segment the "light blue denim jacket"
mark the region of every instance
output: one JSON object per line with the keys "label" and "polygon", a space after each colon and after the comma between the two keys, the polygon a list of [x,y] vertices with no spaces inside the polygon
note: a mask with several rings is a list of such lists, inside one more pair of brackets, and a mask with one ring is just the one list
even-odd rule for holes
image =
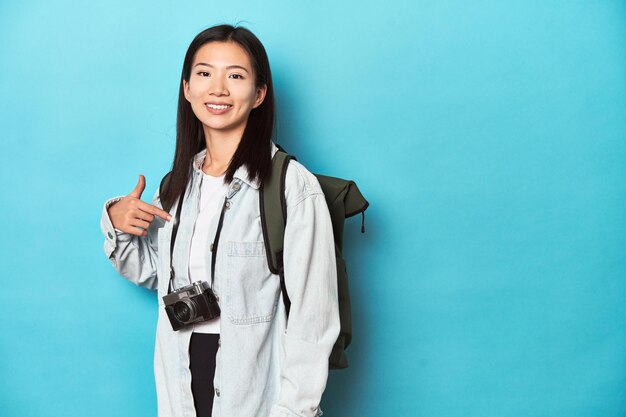
{"label": "light blue denim jacket", "polygon": [[[207,395],[214,395],[213,417],[314,417],[322,414],[319,404],[327,382],[329,357],[340,330],[334,241],[329,211],[317,179],[297,161],[290,161],[286,179],[287,221],[285,234],[284,263],[286,287],[291,301],[290,315],[287,322],[278,276],[269,272],[260,220],[259,182],[249,181],[245,167],[238,168],[228,191],[231,204],[225,215],[216,257],[214,291],[218,297],[221,310],[220,347],[216,356],[215,392]],[[195,417],[188,350],[193,325],[174,332],[164,310],[162,297],[168,292],[171,232],[174,220],[167,222],[156,217],[144,238],[115,230],[108,216],[107,207],[122,197],[107,200],[103,208],[100,228],[105,235],[104,252],[121,275],[138,285],[157,290],[159,303],[154,362],[159,417]],[[173,253],[174,289],[189,284],[189,257],[191,240],[198,211],[202,163],[206,154],[204,149],[194,157],[190,194],[186,194]],[[210,244],[206,244],[207,279],[210,283]],[[217,226],[217,215],[209,231],[209,242],[213,240]],[[161,208],[158,189],[151,203]],[[169,211],[174,216],[177,203]]]}

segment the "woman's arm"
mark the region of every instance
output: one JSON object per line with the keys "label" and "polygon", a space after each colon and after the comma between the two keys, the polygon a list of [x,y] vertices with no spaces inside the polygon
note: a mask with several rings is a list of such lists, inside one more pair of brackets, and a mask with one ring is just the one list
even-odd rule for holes
{"label": "woman's arm", "polygon": [[[101,218],[101,229],[105,237],[104,248],[105,254],[119,274],[136,284],[153,290],[157,290],[157,264],[158,260],[157,253],[157,237],[158,229],[164,225],[165,221],[159,217],[155,216],[154,220],[150,223],[145,236],[139,236],[124,232],[114,227],[109,216],[108,208],[126,196],[120,196],[108,200],[104,205]],[[158,189],[152,200],[152,204],[162,210]]]}
{"label": "woman's arm", "polygon": [[[285,356],[281,371],[281,383],[279,400],[272,409],[270,417],[313,417],[318,415],[321,398],[327,383],[330,353],[340,331],[335,249],[331,220],[324,196],[316,178],[296,162],[291,161],[287,173],[287,220],[284,242],[284,258],[285,283],[291,304],[287,327],[282,337]],[[289,187],[289,181],[298,183],[298,187]]]}

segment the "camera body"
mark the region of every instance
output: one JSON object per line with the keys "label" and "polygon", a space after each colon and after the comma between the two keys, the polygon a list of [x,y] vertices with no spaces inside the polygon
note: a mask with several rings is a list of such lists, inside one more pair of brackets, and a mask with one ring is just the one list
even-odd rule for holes
{"label": "camera body", "polygon": [[174,332],[189,324],[213,319],[220,316],[220,308],[215,295],[209,285],[206,281],[198,281],[163,296],[166,311]]}

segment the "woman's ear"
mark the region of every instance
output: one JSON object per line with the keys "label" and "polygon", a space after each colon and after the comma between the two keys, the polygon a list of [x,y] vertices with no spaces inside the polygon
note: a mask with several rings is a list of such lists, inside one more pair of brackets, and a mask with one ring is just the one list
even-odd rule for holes
{"label": "woman's ear", "polygon": [[254,103],[253,108],[256,108],[262,104],[266,95],[267,90],[267,86],[265,83],[264,85],[258,88],[257,89],[257,96]]}
{"label": "woman's ear", "polygon": [[183,90],[185,98],[190,102],[189,91],[189,83],[185,80],[184,79],[182,80],[183,84]]}

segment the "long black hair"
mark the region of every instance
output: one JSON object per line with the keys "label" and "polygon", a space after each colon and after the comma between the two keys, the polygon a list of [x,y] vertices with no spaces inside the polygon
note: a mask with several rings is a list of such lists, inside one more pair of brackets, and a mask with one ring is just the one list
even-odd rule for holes
{"label": "long black hair", "polygon": [[264,101],[251,111],[239,145],[232,158],[225,174],[225,182],[230,183],[238,167],[245,166],[248,171],[249,180],[265,181],[271,172],[271,140],[274,126],[275,110],[273,86],[268,57],[264,47],[257,37],[249,29],[228,25],[219,25],[205,29],[194,38],[189,46],[184,59],[179,90],[176,135],[176,146],[171,174],[167,186],[160,197],[163,206],[171,207],[174,201],[183,194],[193,170],[192,165],[193,157],[206,147],[203,125],[193,112],[191,105],[184,96],[183,80],[189,82],[193,60],[198,49],[207,43],[216,41],[221,42],[232,41],[240,45],[248,54],[254,70],[256,88],[266,85],[267,89]]}

